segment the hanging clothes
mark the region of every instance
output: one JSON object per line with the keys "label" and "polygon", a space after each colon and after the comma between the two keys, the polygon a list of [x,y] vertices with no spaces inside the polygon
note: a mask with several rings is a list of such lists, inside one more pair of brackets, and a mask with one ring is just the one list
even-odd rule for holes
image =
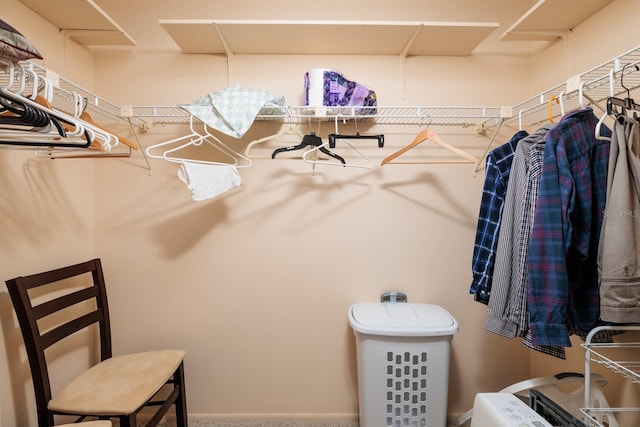
{"label": "hanging clothes", "polygon": [[601,231],[598,258],[600,281],[600,308],[602,321],[618,323],[640,323],[640,261],[638,251],[640,247],[640,124],[633,118],[620,114],[614,124],[610,152],[607,185],[607,203]]}
{"label": "hanging clothes", "polygon": [[533,343],[532,334],[529,328],[529,317],[527,301],[528,293],[528,255],[530,244],[530,239],[532,230],[543,167],[544,153],[546,146],[546,137],[545,140],[535,144],[532,148],[528,163],[529,169],[528,181],[526,190],[528,197],[523,208],[522,232],[519,255],[521,264],[520,269],[520,274],[518,282],[519,289],[517,297],[518,308],[520,317],[520,326],[524,345],[534,350],[562,359],[566,359],[566,352],[564,348],[560,346],[542,345],[537,345]]}
{"label": "hanging clothes", "polygon": [[519,141],[513,159],[510,178],[505,198],[500,232],[496,249],[493,281],[490,300],[488,306],[485,329],[508,338],[512,338],[518,335],[519,325],[519,319],[518,308],[510,305],[510,298],[517,293],[517,281],[521,271],[519,255],[520,242],[522,238],[520,229],[523,215],[528,179],[528,169],[527,165],[532,146],[540,142],[544,142],[547,133],[552,124],[539,129],[535,132]]}
{"label": "hanging clothes", "polygon": [[[598,323],[600,313],[597,262],[598,243],[605,205],[609,152],[609,141],[595,139],[597,119],[590,107],[566,114],[555,128],[551,129],[547,135],[542,174],[529,248],[528,265],[528,296],[527,300],[533,345],[571,346],[569,335],[573,332],[588,332]],[[601,134],[610,134],[609,129],[602,129]]]}
{"label": "hanging clothes", "polygon": [[[550,123],[541,127],[535,132],[519,141],[514,157],[504,207],[495,259],[493,283],[485,325],[486,330],[508,338],[523,337],[528,334],[528,320],[526,300],[526,262],[530,232],[533,220],[532,209],[535,209],[535,204],[547,132],[556,125]],[[564,349],[552,346],[535,346],[529,340],[525,340],[524,344],[535,350],[565,359]]]}
{"label": "hanging clothes", "polygon": [[507,191],[510,172],[514,154],[519,141],[529,134],[524,131],[519,131],[512,137],[510,141],[489,152],[486,160],[485,175],[472,262],[472,282],[470,288],[470,294],[474,295],[475,300],[484,304],[488,304],[491,290],[496,246],[497,246],[505,195]]}

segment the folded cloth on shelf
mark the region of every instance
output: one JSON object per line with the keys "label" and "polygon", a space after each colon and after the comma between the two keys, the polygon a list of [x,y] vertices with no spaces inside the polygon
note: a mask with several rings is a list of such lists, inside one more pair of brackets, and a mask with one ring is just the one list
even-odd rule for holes
{"label": "folded cloth on shelf", "polygon": [[284,107],[284,97],[269,92],[246,88],[239,85],[234,85],[226,89],[212,92],[197,99],[191,104],[183,104],[179,105],[207,125],[228,135],[240,139],[252,125],[260,111],[264,107]]}
{"label": "folded cloth on shelf", "polygon": [[376,113],[377,99],[376,93],[365,86],[357,82],[348,79],[341,74],[335,71],[320,69],[315,69],[305,73],[304,77],[305,91],[305,105],[318,106],[318,105],[329,106],[352,106],[375,107],[373,108],[358,108],[354,110],[359,114],[363,114],[372,115]]}
{"label": "folded cloth on shelf", "polygon": [[238,187],[241,183],[241,178],[235,165],[211,164],[183,161],[178,172],[179,179],[184,182],[191,191],[193,201],[202,201],[216,197],[234,188]]}

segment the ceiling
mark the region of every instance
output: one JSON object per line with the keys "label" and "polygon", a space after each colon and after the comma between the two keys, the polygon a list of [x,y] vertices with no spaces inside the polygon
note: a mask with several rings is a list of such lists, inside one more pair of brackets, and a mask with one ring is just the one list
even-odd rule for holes
{"label": "ceiling", "polygon": [[[417,38],[421,44],[413,49],[423,55],[491,54],[529,56],[557,40],[559,32],[570,30],[613,0],[398,0],[351,0],[340,4],[339,8],[321,2],[315,3],[288,0],[142,0],[20,0],[83,45],[104,49],[127,49],[162,52],[187,51],[184,46],[207,40],[215,32],[202,32],[201,27],[220,21],[237,23],[242,19],[244,27],[225,28],[229,33],[243,36],[241,53],[299,53],[290,47],[304,34],[306,47],[316,37],[326,45],[335,46],[359,38],[370,45],[377,44],[367,41],[366,33],[371,29],[355,26],[352,33],[342,33],[334,27],[321,28],[316,31],[302,31],[304,27],[290,28],[276,41],[282,46],[273,52],[251,51],[251,40],[265,44],[260,32],[254,33],[249,32],[257,21],[280,21],[367,22],[371,21],[413,24],[426,28]],[[219,53],[219,49],[235,50],[233,39],[231,46],[198,48],[207,53]],[[183,25],[178,29],[170,28],[165,24],[169,21]],[[443,33],[431,32],[444,24],[448,32]],[[471,26],[482,26],[482,31],[469,33]],[[465,29],[457,35],[451,34],[451,27]],[[382,32],[376,40],[386,39],[389,35]],[[457,36],[461,43],[451,43]],[[332,33],[337,40],[328,40]]]}

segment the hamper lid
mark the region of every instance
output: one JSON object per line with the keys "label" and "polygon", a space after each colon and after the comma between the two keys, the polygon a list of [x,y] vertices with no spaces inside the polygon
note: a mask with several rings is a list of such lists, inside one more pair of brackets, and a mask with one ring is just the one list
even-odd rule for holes
{"label": "hamper lid", "polygon": [[445,309],[437,305],[416,303],[363,303],[351,305],[349,312],[349,321],[351,326],[355,331],[368,334],[398,336],[431,336],[454,335],[458,330],[458,323]]}

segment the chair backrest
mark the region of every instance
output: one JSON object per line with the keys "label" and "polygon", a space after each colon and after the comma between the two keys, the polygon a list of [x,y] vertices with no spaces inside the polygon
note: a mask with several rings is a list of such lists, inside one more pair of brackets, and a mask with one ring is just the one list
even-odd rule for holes
{"label": "chair backrest", "polygon": [[46,425],[43,421],[52,416],[47,413],[47,405],[52,396],[51,386],[45,350],[60,341],[81,330],[98,325],[100,346],[100,356],[102,360],[112,357],[111,336],[107,301],[104,278],[100,260],[94,259],[89,261],[41,273],[9,279],[6,283],[22,333],[33,379],[38,417],[41,425]]}

